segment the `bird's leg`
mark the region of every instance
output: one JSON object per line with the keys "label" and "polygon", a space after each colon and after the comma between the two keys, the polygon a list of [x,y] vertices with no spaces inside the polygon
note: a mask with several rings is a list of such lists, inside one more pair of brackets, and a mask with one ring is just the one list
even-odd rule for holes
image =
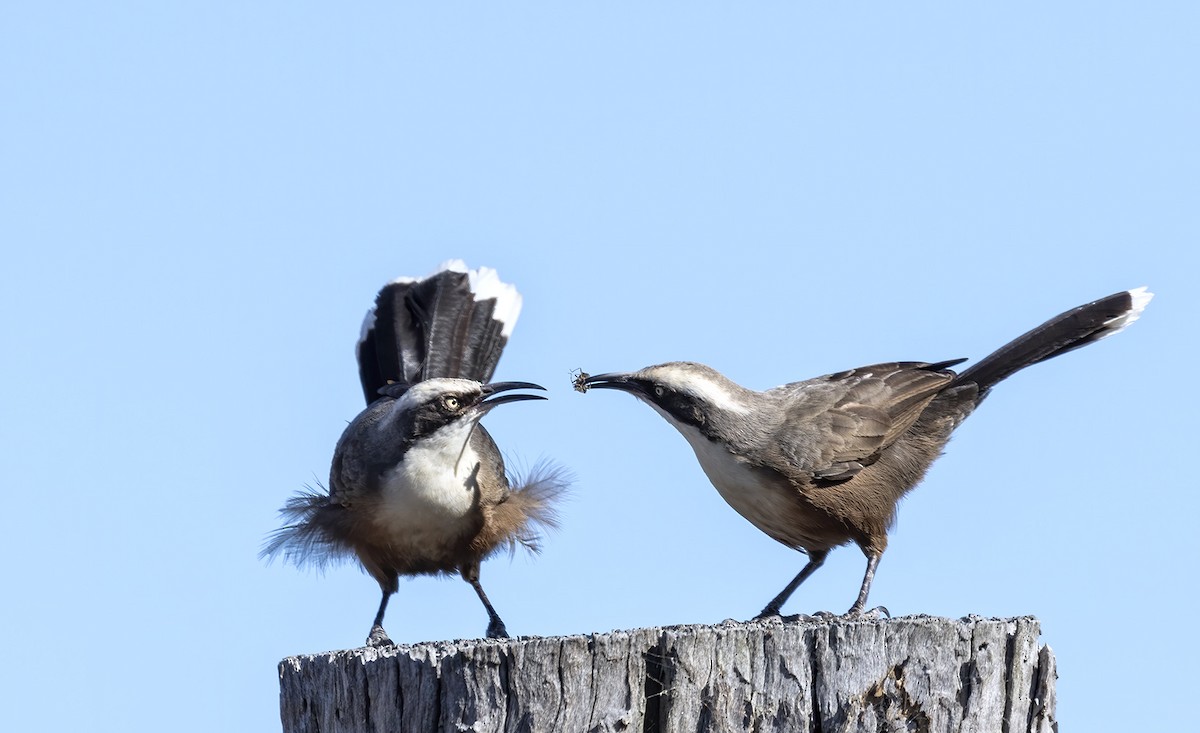
{"label": "bird's leg", "polygon": [[395,646],[394,642],[388,637],[382,626],[382,622],[384,617],[391,592],[386,589],[382,591],[382,599],[372,627],[366,642],[367,646],[374,647],[390,647]]}
{"label": "bird's leg", "polygon": [[484,606],[490,619],[486,634],[487,638],[510,638],[503,622],[490,602],[479,580],[479,567],[476,563],[472,565],[465,565],[459,570],[462,577],[473,587]]}
{"label": "bird's leg", "polygon": [[809,561],[795,577],[755,618],[760,619],[780,615],[781,608],[798,586],[822,565],[828,554],[828,550],[808,550]]}
{"label": "bird's leg", "polygon": [[[866,552],[868,560],[867,566],[862,585],[860,591],[856,600],[850,609],[846,613],[847,616],[856,616],[862,614],[865,606],[877,567],[883,552],[871,550]],[[885,614],[888,612],[881,608]]]}

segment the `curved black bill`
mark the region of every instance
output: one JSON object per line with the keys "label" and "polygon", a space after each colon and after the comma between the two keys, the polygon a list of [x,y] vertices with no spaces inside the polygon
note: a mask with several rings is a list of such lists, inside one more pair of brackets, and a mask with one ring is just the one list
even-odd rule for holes
{"label": "curved black bill", "polygon": [[505,394],[497,396],[490,396],[519,389],[529,389],[546,390],[540,385],[528,382],[512,381],[510,382],[500,382],[484,385],[482,389],[483,394],[490,397],[480,403],[479,407],[486,411],[502,404],[531,400],[543,400],[548,399],[540,395],[524,394]]}
{"label": "curved black bill", "polygon": [[593,376],[589,375],[578,381],[576,387],[579,391],[585,391],[592,388],[600,388],[615,389],[623,391],[633,391],[636,387],[635,383],[630,379],[630,375],[626,373],[608,373]]}

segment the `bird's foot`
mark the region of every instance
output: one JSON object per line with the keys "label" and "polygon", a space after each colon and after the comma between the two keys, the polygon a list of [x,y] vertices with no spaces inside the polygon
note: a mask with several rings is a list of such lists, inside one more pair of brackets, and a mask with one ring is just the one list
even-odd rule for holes
{"label": "bird's foot", "polygon": [[780,608],[769,605],[751,620],[764,620],[774,618],[781,618]]}
{"label": "bird's foot", "polygon": [[389,638],[381,625],[374,625],[371,630],[366,642],[367,647],[382,648],[388,648],[396,646],[394,642]]}
{"label": "bird's foot", "polygon": [[844,616],[844,618],[849,618],[867,620],[874,620],[891,619],[890,611],[884,606],[879,606],[865,611],[859,607],[853,606]]}
{"label": "bird's foot", "polygon": [[486,634],[487,638],[497,639],[506,638],[510,638],[505,626],[503,622],[498,617],[489,623]]}
{"label": "bird's foot", "polygon": [[760,613],[760,614],[752,618],[750,622],[758,622],[772,624],[782,624],[785,620],[781,614],[777,613],[772,614]]}

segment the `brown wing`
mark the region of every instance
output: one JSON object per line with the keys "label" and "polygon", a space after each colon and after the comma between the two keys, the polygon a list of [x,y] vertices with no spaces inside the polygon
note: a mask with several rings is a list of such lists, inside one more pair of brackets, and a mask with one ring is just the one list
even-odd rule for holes
{"label": "brown wing", "polygon": [[954,379],[955,373],[945,369],[956,361],[931,364],[920,362],[900,362],[871,365],[777,388],[773,391],[792,402],[784,412],[785,417],[775,434],[774,449],[766,452],[771,459],[810,476],[815,480],[833,482],[847,480],[877,460],[882,453],[913,425],[933,398]]}

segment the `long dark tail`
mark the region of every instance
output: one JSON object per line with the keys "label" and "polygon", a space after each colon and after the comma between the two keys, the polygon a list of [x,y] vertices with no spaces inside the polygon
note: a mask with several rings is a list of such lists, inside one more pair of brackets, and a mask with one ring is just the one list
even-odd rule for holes
{"label": "long dark tail", "polygon": [[423,279],[401,278],[383,287],[377,296],[375,306],[366,316],[357,349],[362,387],[368,405],[379,397],[378,390],[390,382],[411,384],[426,379],[443,377],[462,378],[485,382],[490,380],[520,310],[522,298],[512,285],[501,282],[493,268],[468,269],[461,260],[446,262],[436,273]]}
{"label": "long dark tail", "polygon": [[1137,320],[1153,296],[1143,287],[1117,293],[1062,313],[1012,341],[961,373],[955,383],[960,384],[969,382],[977,384],[979,389],[978,399],[982,399],[991,387],[1023,368],[1055,357],[1119,332]]}

